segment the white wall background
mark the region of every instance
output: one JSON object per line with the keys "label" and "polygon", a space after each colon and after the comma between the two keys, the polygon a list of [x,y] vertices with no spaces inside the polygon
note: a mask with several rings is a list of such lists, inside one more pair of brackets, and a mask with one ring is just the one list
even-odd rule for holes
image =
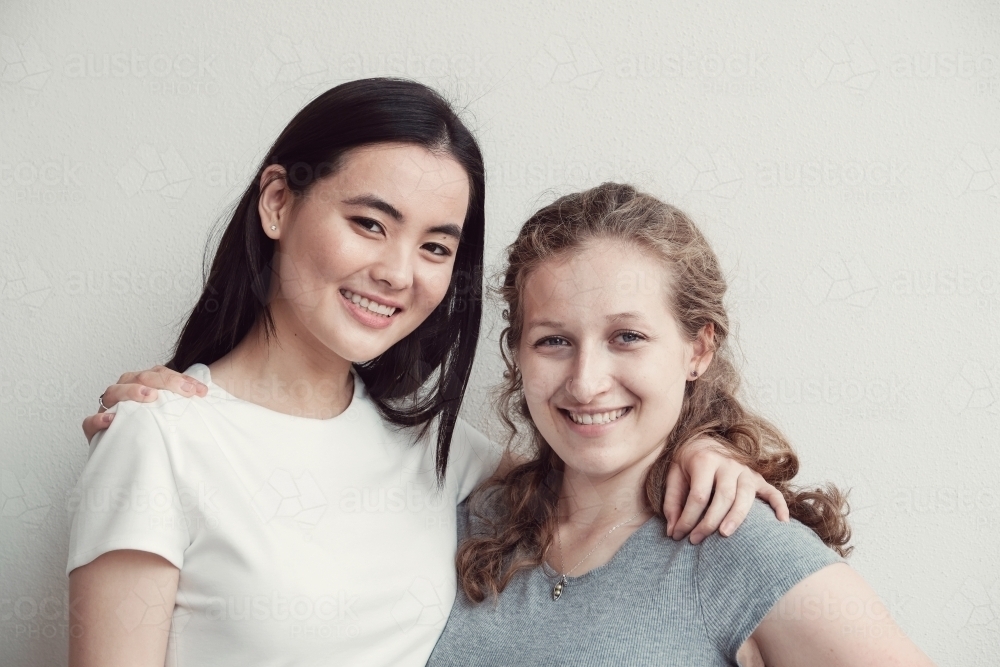
{"label": "white wall background", "polygon": [[[851,562],[884,598],[904,630],[940,665],[994,665],[1000,650],[1000,354],[1000,11],[994,2],[841,2],[802,7],[782,2],[706,5],[645,0],[622,5],[607,2],[499,3],[316,2],[158,3],[7,0],[0,5],[0,429],[0,532],[0,663],[35,666],[64,664],[68,614],[65,598],[66,498],[87,456],[79,423],[118,374],[162,361],[199,289],[201,260],[210,227],[242,188],[267,146],[295,111],[322,89],[361,76],[398,75],[432,84],[461,106],[484,147],[488,168],[488,256],[495,260],[528,213],[558,194],[614,179],[632,181],[689,211],[714,243],[732,277],[732,300],[751,398],[790,435],[803,461],[802,479],[851,486],[856,553]],[[469,405],[468,418],[490,430],[486,388],[498,377],[496,309],[492,307]]]}

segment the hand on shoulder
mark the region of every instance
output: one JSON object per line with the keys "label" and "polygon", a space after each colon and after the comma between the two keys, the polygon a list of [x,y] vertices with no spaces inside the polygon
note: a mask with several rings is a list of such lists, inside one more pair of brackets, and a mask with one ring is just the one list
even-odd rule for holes
{"label": "hand on shoulder", "polygon": [[159,390],[168,390],[185,397],[202,397],[208,394],[208,386],[193,376],[177,372],[160,365],[146,370],[137,372],[127,372],[121,375],[117,383],[110,385],[100,397],[98,412],[84,419],[82,426],[88,442],[99,432],[108,428],[114,418],[114,412],[108,413],[112,407],[123,401],[133,401],[141,403],[155,402],[159,397]]}

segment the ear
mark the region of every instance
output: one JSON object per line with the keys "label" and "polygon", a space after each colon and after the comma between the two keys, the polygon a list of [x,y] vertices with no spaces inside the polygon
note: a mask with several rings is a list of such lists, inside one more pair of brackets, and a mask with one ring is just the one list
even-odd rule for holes
{"label": "ear", "polygon": [[287,184],[285,169],[279,165],[269,165],[262,173],[259,185],[261,192],[258,204],[258,211],[264,233],[271,239],[277,240],[281,237],[282,225],[288,222],[294,202],[294,195]]}
{"label": "ear", "polygon": [[[688,379],[692,380],[702,376],[707,370],[710,365],[713,358],[715,349],[714,338],[714,322],[709,322],[702,327],[692,345],[692,356],[688,373],[689,375]],[[693,377],[692,373],[697,373]]]}

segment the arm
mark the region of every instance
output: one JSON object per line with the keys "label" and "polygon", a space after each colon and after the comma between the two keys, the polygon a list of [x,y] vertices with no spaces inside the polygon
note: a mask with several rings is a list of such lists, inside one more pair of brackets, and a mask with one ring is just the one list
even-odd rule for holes
{"label": "arm", "polygon": [[816,667],[933,667],[933,663],[905,635],[892,618],[882,602],[862,577],[846,564],[838,563],[826,567],[805,578],[788,591],[771,610],[752,634],[767,666],[782,667],[807,664]]}
{"label": "arm", "polygon": [[162,557],[144,551],[123,550],[106,553],[86,565],[74,569],[70,574],[69,594],[71,617],[69,648],[69,667],[163,666],[165,660],[167,641],[179,578],[179,570]]}
{"label": "arm", "polygon": [[[157,389],[166,389],[184,397],[206,396],[208,387],[194,378],[159,365],[147,370],[135,373],[127,372],[120,376],[117,384],[110,385],[105,391],[101,399],[105,407],[109,408],[121,401],[151,402],[156,400],[158,396]],[[86,437],[89,442],[97,432],[107,429],[115,414],[104,414],[104,408],[100,408],[97,414],[91,415],[84,420],[82,426]]]}
{"label": "arm", "polygon": [[736,655],[736,662],[739,667],[766,667],[755,639],[751,635],[741,646]]}

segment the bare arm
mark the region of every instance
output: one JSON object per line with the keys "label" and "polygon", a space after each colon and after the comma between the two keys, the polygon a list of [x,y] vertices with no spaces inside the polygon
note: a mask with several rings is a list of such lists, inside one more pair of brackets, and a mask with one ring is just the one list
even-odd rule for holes
{"label": "bare arm", "polygon": [[162,666],[165,661],[167,641],[179,578],[179,570],[162,557],[142,551],[122,550],[106,553],[88,564],[75,569],[70,573],[69,595],[71,611],[69,649],[69,667],[125,667]]}
{"label": "bare arm", "polygon": [[753,634],[765,663],[770,667],[789,667],[803,665],[814,667],[933,667],[933,663],[907,637],[891,617],[885,606],[863,578],[846,564],[838,563],[824,568],[801,581],[784,595],[763,620]]}

